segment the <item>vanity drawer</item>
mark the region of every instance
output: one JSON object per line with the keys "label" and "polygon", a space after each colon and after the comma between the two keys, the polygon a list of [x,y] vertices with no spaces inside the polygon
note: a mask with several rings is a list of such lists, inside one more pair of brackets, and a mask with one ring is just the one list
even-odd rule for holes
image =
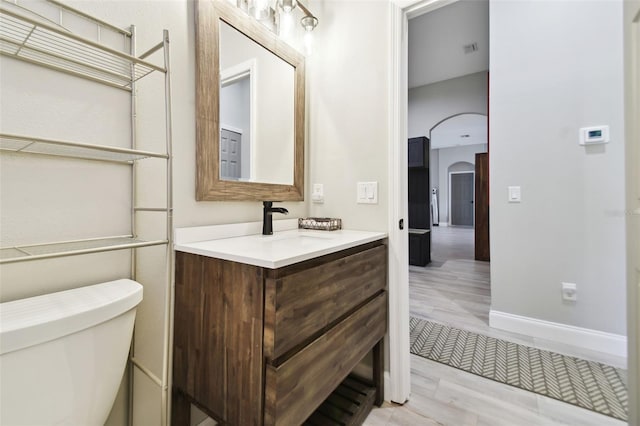
{"label": "vanity drawer", "polygon": [[331,393],[385,334],[387,313],[387,293],[383,292],[279,366],[266,365],[265,384],[265,425],[292,425],[301,424]]}
{"label": "vanity drawer", "polygon": [[380,245],[375,247],[302,270],[280,278],[266,278],[265,283],[265,309],[264,354],[267,359],[273,360],[311,339],[324,329],[346,315],[365,301],[386,288],[387,276],[387,245]]}

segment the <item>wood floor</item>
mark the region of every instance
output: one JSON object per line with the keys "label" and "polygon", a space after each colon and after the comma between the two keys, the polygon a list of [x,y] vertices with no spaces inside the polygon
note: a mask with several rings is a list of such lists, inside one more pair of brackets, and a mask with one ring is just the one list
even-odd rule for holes
{"label": "wood floor", "polygon": [[[374,409],[365,422],[365,426],[438,425],[465,426],[526,426],[530,425],[621,426],[625,423],[606,416],[471,374],[411,354],[411,395],[409,401],[403,405],[390,404]],[[444,227],[434,227],[432,231],[432,263],[426,267],[410,267],[410,315],[526,345],[623,367],[624,359],[552,342],[489,328],[488,319],[490,304],[490,274],[489,263],[473,261],[473,229]]]}

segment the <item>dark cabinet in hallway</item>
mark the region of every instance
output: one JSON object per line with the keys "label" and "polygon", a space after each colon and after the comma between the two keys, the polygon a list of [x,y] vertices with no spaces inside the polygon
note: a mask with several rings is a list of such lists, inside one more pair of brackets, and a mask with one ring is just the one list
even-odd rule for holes
{"label": "dark cabinet in hallway", "polygon": [[408,141],[408,168],[429,168],[429,139],[426,137],[418,137],[414,138],[410,138]]}
{"label": "dark cabinet in hallway", "polygon": [[431,262],[430,249],[430,230],[421,230],[409,229],[409,265],[424,266]]}
{"label": "dark cabinet in hallway", "polygon": [[430,200],[429,153],[430,147],[428,138],[424,137],[409,138],[408,145],[408,190],[409,244],[409,264],[423,266],[430,262],[430,233],[431,225]]}

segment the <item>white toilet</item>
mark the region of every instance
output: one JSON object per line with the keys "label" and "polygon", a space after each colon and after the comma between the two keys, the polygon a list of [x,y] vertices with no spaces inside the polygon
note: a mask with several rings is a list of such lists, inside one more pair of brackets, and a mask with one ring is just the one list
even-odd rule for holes
{"label": "white toilet", "polygon": [[0,425],[100,425],[104,425],[114,402],[125,368],[133,331],[136,309],[142,298],[142,286],[134,281],[124,279],[0,304]]}

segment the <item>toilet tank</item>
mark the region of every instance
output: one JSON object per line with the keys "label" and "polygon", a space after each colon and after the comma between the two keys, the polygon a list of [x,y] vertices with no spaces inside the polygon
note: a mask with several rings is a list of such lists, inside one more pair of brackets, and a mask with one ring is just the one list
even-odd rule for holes
{"label": "toilet tank", "polygon": [[134,281],[124,279],[0,304],[0,425],[103,425],[112,407],[124,372],[132,336],[136,307],[142,299],[142,286]]}

